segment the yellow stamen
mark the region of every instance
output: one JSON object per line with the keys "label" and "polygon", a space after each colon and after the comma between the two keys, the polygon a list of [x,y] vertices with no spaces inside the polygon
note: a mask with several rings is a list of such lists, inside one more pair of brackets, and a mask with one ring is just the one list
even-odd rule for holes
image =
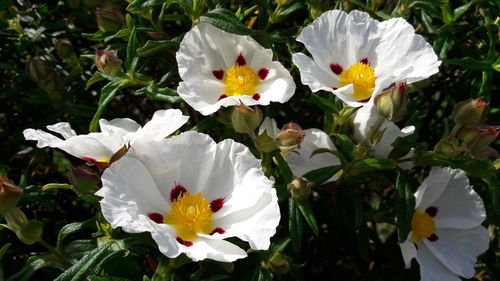
{"label": "yellow stamen", "polygon": [[237,96],[246,95],[253,96],[256,92],[256,88],[260,81],[258,75],[249,67],[245,65],[235,65],[228,69],[224,78],[225,91],[225,95],[230,96]]}
{"label": "yellow stamen", "polygon": [[416,209],[411,222],[412,231],[412,235],[411,239],[413,243],[418,242],[429,237],[435,233],[435,223],[433,219],[430,215],[423,211]]}
{"label": "yellow stamen", "polygon": [[186,241],[193,241],[198,237],[197,233],[204,233],[208,234],[213,230],[212,219],[212,213],[209,202],[205,199],[201,193],[193,195],[186,193],[182,193],[172,204],[170,212],[164,216],[164,223],[173,225],[177,231],[177,235],[182,239]]}
{"label": "yellow stamen", "polygon": [[358,100],[364,100],[370,98],[374,89],[375,85],[375,81],[377,77],[374,74],[374,69],[367,64],[361,62],[350,66],[347,70],[343,72],[339,75],[340,81],[339,88],[347,85],[352,84],[354,89],[353,96]]}

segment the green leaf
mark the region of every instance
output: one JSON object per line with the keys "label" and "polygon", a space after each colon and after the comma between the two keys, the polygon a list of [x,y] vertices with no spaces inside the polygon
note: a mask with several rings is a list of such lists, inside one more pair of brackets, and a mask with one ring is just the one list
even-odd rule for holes
{"label": "green leaf", "polygon": [[380,170],[389,170],[396,169],[396,162],[391,159],[368,158],[361,160],[352,163],[348,170],[349,175],[353,176],[357,176],[365,173]]}
{"label": "green leaf", "polygon": [[[167,3],[171,3],[173,1],[159,0],[134,0],[133,2],[128,5],[126,9],[128,12],[135,13],[139,13],[147,10],[157,5],[162,4],[165,2]],[[169,6],[168,4],[167,7]]]}
{"label": "green leaf", "polygon": [[94,33],[83,33],[81,34],[82,38],[87,39],[85,40],[96,41],[100,41],[104,40],[105,36],[105,33],[101,32],[102,31],[98,31]]}
{"label": "green leaf", "polygon": [[97,243],[95,240],[91,239],[78,239],[68,243],[64,248],[64,252],[67,258],[68,258],[76,262],[82,258],[86,253],[91,251],[97,248]]}
{"label": "green leaf", "polygon": [[305,102],[311,103],[316,105],[324,111],[328,113],[338,113],[339,109],[335,106],[335,104],[330,101],[315,94],[310,94],[312,95],[308,98],[304,99]]}
{"label": "green leaf", "polygon": [[333,133],[332,135],[334,143],[339,149],[347,160],[352,160],[352,153],[355,147],[355,145],[352,141],[347,135],[343,134]]}
{"label": "green leaf", "polygon": [[154,55],[157,53],[166,49],[171,49],[169,50],[176,51],[179,47],[179,38],[175,38],[171,40],[148,40],[144,46],[140,48],[137,49],[137,54],[142,57],[145,57]]}
{"label": "green leaf", "polygon": [[89,219],[89,220],[81,222],[77,222],[71,223],[66,225],[61,228],[58,234],[57,243],[57,248],[61,248],[63,240],[67,237],[67,236],[80,231],[87,228],[94,228],[95,226],[95,218],[94,218]]}
{"label": "green leaf", "polygon": [[62,270],[64,269],[55,261],[57,260],[54,256],[50,255],[46,255],[42,256],[33,256],[28,259],[25,263],[21,270],[14,274],[9,277],[6,281],[28,281],[35,272],[40,269],[53,266]]}
{"label": "green leaf", "polygon": [[1,261],[6,252],[11,245],[11,243],[7,243],[3,245],[0,249],[0,261]]}
{"label": "green leaf", "polygon": [[405,242],[411,229],[411,222],[413,215],[415,211],[415,198],[412,191],[412,178],[404,172],[400,171],[397,178],[396,185],[396,204],[395,202],[396,209],[396,213],[398,224],[398,238],[400,243]]}
{"label": "green leaf", "polygon": [[105,80],[105,76],[104,78],[100,71],[96,71],[90,79],[86,82],[85,87],[86,88],[88,88],[95,83],[99,82],[100,81]]}
{"label": "green leaf", "polygon": [[285,182],[287,183],[291,182],[293,175],[293,173],[286,162],[282,156],[280,152],[276,152],[274,155],[278,163],[278,168]]}
{"label": "green leaf", "polygon": [[138,41],[136,35],[136,29],[137,28],[133,27],[128,40],[126,58],[125,63],[125,67],[129,73],[134,74],[135,70],[135,66],[137,62],[133,63],[137,56]]}
{"label": "green leaf", "polygon": [[297,252],[300,250],[303,229],[302,216],[299,212],[298,207],[296,203],[296,200],[290,197],[289,202],[289,222],[288,222],[291,241],[292,241],[292,246],[294,251]]}
{"label": "green leaf", "polygon": [[150,86],[142,88],[138,90],[133,94],[138,95],[144,95],[153,100],[157,100],[166,102],[171,103],[177,103],[181,101],[182,100],[176,91],[172,89],[168,88],[156,88],[156,86],[152,84]]}
{"label": "green leaf", "polygon": [[55,189],[63,189],[76,191],[76,190],[73,186],[69,184],[51,183],[49,184],[47,184],[42,187],[41,191],[45,191]]}
{"label": "green leaf", "polygon": [[89,129],[90,132],[96,132],[98,128],[98,123],[101,116],[106,106],[114,97],[119,90],[124,88],[128,85],[120,80],[116,81],[111,81],[101,89],[101,93],[100,98],[98,104],[98,108],[91,122]]}
{"label": "green leaf", "polygon": [[130,279],[119,277],[105,276],[107,277],[95,276],[89,276],[87,280],[92,281],[133,281]]}
{"label": "green leaf", "polygon": [[310,203],[308,199],[304,199],[306,200],[296,200],[295,203],[296,203],[304,218],[309,225],[311,229],[316,236],[319,234],[319,231],[317,223],[313,212]]}
{"label": "green leaf", "polygon": [[285,8],[280,9],[278,13],[276,18],[274,19],[274,23],[278,23],[284,21],[284,20],[295,12],[301,9],[305,6],[303,2],[297,2]]}
{"label": "green leaf", "polygon": [[236,34],[243,35],[252,35],[263,34],[263,31],[250,29],[243,25],[240,21],[234,14],[232,11],[222,8],[218,8],[214,10],[207,13],[200,18],[200,22],[207,22],[225,31]]}
{"label": "green leaf", "polygon": [[320,185],[326,181],[339,172],[342,168],[343,167],[339,165],[335,165],[335,166],[324,167],[322,168],[310,171],[303,175],[303,177],[314,183],[316,186]]}
{"label": "green leaf", "polygon": [[456,8],[456,9],[453,10],[453,22],[455,22],[469,9],[472,4],[476,2],[476,1],[472,0],[474,1],[469,1],[468,3]]}
{"label": "green leaf", "polygon": [[415,145],[415,140],[416,136],[413,134],[408,136],[402,137],[397,137],[396,139],[391,145],[393,148],[388,157],[388,158],[395,159],[400,159],[402,157],[407,155],[416,144]]}
{"label": "green leaf", "polygon": [[443,61],[448,64],[457,65],[467,69],[479,71],[489,71],[493,69],[493,65],[491,61],[481,61],[473,59],[469,57],[465,57],[467,58],[457,59],[447,59]]}

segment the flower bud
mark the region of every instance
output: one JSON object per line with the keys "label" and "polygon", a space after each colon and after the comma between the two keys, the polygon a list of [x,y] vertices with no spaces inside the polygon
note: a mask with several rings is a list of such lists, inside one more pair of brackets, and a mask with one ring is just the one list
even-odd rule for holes
{"label": "flower bud", "polygon": [[25,71],[37,84],[40,87],[45,91],[49,93],[53,93],[57,92],[62,85],[63,81],[52,68],[50,68],[47,62],[38,58],[34,58],[29,60],[26,64]]}
{"label": "flower bud", "polygon": [[256,144],[256,148],[261,152],[269,153],[277,149],[278,149],[278,147],[274,138],[270,137],[267,132],[267,130],[265,130],[262,134],[258,136]]}
{"label": "flower bud", "polygon": [[287,186],[287,187],[293,198],[300,200],[306,199],[310,196],[313,183],[306,179],[306,178],[294,176],[291,181]]}
{"label": "flower bud", "polygon": [[290,259],[288,256],[283,253],[279,251],[278,251],[272,255],[268,262],[269,267],[270,267],[273,272],[279,275],[283,275],[287,274],[290,268]]}
{"label": "flower bud", "polygon": [[465,126],[479,126],[483,125],[486,119],[488,102],[487,104],[481,97],[476,99],[471,99],[464,101],[458,103],[454,106],[452,114],[454,119],[456,123]]}
{"label": "flower bud", "polygon": [[104,51],[96,50],[95,56],[94,58],[94,62],[98,69],[103,73],[110,76],[115,76],[118,72],[122,71],[122,67],[121,66],[122,62],[118,57],[114,51]]}
{"label": "flower bud", "polygon": [[55,45],[57,54],[59,58],[61,58],[63,60],[68,60],[68,59],[73,57],[74,55],[73,47],[71,42],[69,40],[65,39],[59,39],[56,43]]}
{"label": "flower bud", "polygon": [[21,241],[26,244],[29,245],[33,244],[41,240],[41,238],[43,230],[43,226],[44,226],[43,222],[37,221],[32,220],[27,223],[20,231],[16,231],[16,234]]}
{"label": "flower bud", "polygon": [[0,215],[2,215],[9,210],[15,207],[23,193],[22,189],[21,189],[16,186],[10,181],[4,177],[0,176]]}
{"label": "flower bud", "polygon": [[260,124],[262,120],[262,114],[261,110],[256,106],[254,110],[241,103],[239,107],[234,107],[231,118],[232,124],[235,131],[239,133],[246,133],[253,132]]}
{"label": "flower bud", "polygon": [[295,123],[289,123],[284,125],[283,129],[277,133],[276,138],[277,144],[278,142],[279,148],[283,151],[290,151],[300,147],[300,145],[305,137],[305,133],[299,125]]}
{"label": "flower bud", "polygon": [[479,128],[477,127],[467,127],[461,130],[459,136],[463,140],[463,144],[470,156],[476,159],[481,160],[485,159],[491,154],[492,150],[489,145],[497,139],[500,134],[499,129],[500,127],[491,126]]}
{"label": "flower bud", "polygon": [[94,170],[90,168],[84,166],[80,166],[76,168],[68,167],[68,179],[71,184],[79,191],[85,193],[89,193],[95,191],[97,185],[100,181],[100,175]]}
{"label": "flower bud", "polygon": [[100,31],[105,32],[115,32],[120,30],[125,24],[125,19],[121,13],[115,10],[97,8],[96,11],[97,24]]}
{"label": "flower bud", "polygon": [[408,95],[406,90],[407,88],[406,82],[395,82],[391,86],[375,97],[375,101],[377,112],[382,116],[389,120],[394,122],[398,121],[406,114],[406,110],[409,99]]}
{"label": "flower bud", "polygon": [[460,154],[463,150],[459,148],[459,147],[456,141],[452,141],[442,140],[438,142],[434,148],[434,153],[438,156],[444,158],[453,158]]}
{"label": "flower bud", "polygon": [[8,210],[3,214],[8,225],[12,230],[16,232],[21,231],[21,230],[28,222],[28,220],[25,214],[17,207],[15,207]]}

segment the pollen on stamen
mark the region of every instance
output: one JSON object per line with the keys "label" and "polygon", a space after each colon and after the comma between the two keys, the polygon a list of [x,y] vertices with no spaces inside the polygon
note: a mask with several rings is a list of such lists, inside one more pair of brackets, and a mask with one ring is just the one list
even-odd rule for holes
{"label": "pollen on stamen", "polygon": [[439,207],[431,206],[429,207],[424,211],[429,215],[429,216],[434,217],[437,215],[439,209],[437,208]]}
{"label": "pollen on stamen", "polygon": [[213,213],[214,213],[218,211],[223,207],[224,203],[224,198],[219,198],[210,202],[210,208]]}
{"label": "pollen on stamen", "polygon": [[227,95],[223,94],[219,96],[218,101],[227,97]]}
{"label": "pollen on stamen", "polygon": [[225,230],[219,227],[217,227],[208,235],[212,235],[216,233],[223,234],[225,233]]}
{"label": "pollen on stamen", "polygon": [[336,64],[331,63],[329,66],[332,71],[333,72],[337,75],[341,74],[343,71],[343,69],[341,65],[334,63]]}
{"label": "pollen on stamen", "polygon": [[149,218],[150,219],[155,222],[159,224],[163,223],[163,215],[162,215],[159,213],[151,212],[153,213],[148,213],[147,215]]}
{"label": "pollen on stamen", "polygon": [[178,237],[177,236],[176,241],[179,243],[185,246],[189,247],[193,245],[193,242],[184,240],[182,238]]}
{"label": "pollen on stamen", "polygon": [[187,193],[187,190],[181,185],[176,184],[174,188],[171,190],[170,195],[170,201],[172,202],[176,201],[178,197],[182,195],[183,193]]}
{"label": "pollen on stamen", "polygon": [[236,60],[235,64],[241,66],[246,65],[246,60],[244,56],[240,53]]}
{"label": "pollen on stamen", "polygon": [[368,58],[364,58],[360,60],[361,63],[369,65],[370,64]]}
{"label": "pollen on stamen", "polygon": [[220,69],[221,70],[216,70],[212,71],[212,73],[216,79],[217,78],[218,80],[222,80],[224,75],[224,70]]}
{"label": "pollen on stamen", "polygon": [[267,77],[269,73],[269,69],[265,68],[261,68],[258,72],[259,79],[262,80],[266,79],[266,77]]}
{"label": "pollen on stamen", "polygon": [[427,239],[432,242],[435,242],[439,240],[439,237],[434,233],[430,235]]}
{"label": "pollen on stamen", "polygon": [[260,94],[257,93],[253,95],[252,98],[257,101],[260,99]]}

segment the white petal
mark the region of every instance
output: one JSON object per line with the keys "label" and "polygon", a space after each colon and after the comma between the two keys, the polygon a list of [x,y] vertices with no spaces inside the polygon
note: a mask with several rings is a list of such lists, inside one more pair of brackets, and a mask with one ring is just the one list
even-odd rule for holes
{"label": "white petal", "polygon": [[142,127],[136,122],[128,118],[117,118],[110,121],[103,119],[99,119],[100,129],[103,134],[108,136],[113,135],[128,136],[132,133],[137,131]]}
{"label": "white petal", "polygon": [[[310,171],[329,166],[340,165],[340,160],[334,155],[328,152],[316,154],[311,157],[312,153],[317,149],[324,148],[331,150],[337,150],[330,138],[326,133],[318,129],[308,129],[303,132],[305,132],[305,136],[299,148],[289,153],[285,156],[285,159],[295,176],[301,176]],[[325,182],[332,182],[338,177],[334,176],[329,179]]]}
{"label": "white petal", "polygon": [[270,118],[266,116],[259,128],[258,134],[259,136],[263,134],[265,130],[266,132],[267,130],[267,135],[271,137],[271,138],[275,138],[279,130],[278,128],[275,120]]}
{"label": "white petal", "polygon": [[138,138],[143,138],[147,140],[159,140],[164,138],[170,135],[186,123],[190,116],[184,116],[180,110],[176,109],[170,109],[168,110],[159,110],[155,112],[152,118],[134,137],[133,141]]}
{"label": "white petal", "polygon": [[23,134],[26,140],[36,140],[37,142],[37,147],[40,148],[47,147],[58,148],[64,145],[65,141],[53,135],[48,133],[41,130],[27,129],[23,130]]}
{"label": "white petal", "polygon": [[437,200],[444,190],[448,184],[452,175],[452,168],[432,167],[428,177],[424,179],[424,180],[415,193],[416,201],[415,199],[416,208],[424,211],[427,207],[432,206],[433,202]]}
{"label": "white petal", "polygon": [[60,123],[55,123],[57,124],[47,126],[47,130],[48,129],[51,131],[59,133],[66,139],[76,135],[75,131],[71,128],[70,124],[66,122],[58,122]]}
{"label": "white petal", "polygon": [[488,232],[482,225],[474,228],[459,230],[460,229],[437,228],[436,233],[439,238],[437,241],[433,242],[426,240],[423,241],[432,254],[441,261],[441,263],[454,273],[466,278],[472,278],[475,272],[474,265],[476,263],[478,255],[484,252],[488,249],[490,239],[489,238]]}
{"label": "white petal", "polygon": [[218,261],[223,262],[232,262],[238,259],[246,257],[247,255],[245,251],[237,246],[229,242],[222,240],[213,240],[201,238],[194,242],[192,246],[188,247],[182,246],[185,252],[193,261],[197,261],[202,260],[208,258]]}
{"label": "white petal", "polygon": [[411,266],[411,260],[417,256],[417,250],[414,244],[408,240],[400,244],[399,242],[399,244],[401,251],[405,264],[405,268],[410,268]]}
{"label": "white petal", "polygon": [[110,159],[113,155],[115,153],[125,145],[123,138],[120,136],[115,135],[109,136],[105,136],[101,133],[92,133],[85,135],[79,135],[71,138],[66,141],[63,147],[59,147],[63,150],[72,155],[83,159],[88,158],[98,161],[106,161]]}
{"label": "white petal", "polygon": [[275,73],[275,75],[267,75],[269,77],[259,83],[256,90],[259,94],[260,98],[256,103],[262,105],[267,105],[271,102],[277,102],[284,103],[288,101],[293,95],[295,91],[296,87],[292,77],[288,71],[281,63],[277,62],[272,62],[272,64],[265,67],[270,70],[270,72]]}
{"label": "white petal", "polygon": [[430,251],[423,242],[418,244],[418,249],[416,258],[420,266],[421,281],[460,281],[461,279],[455,274],[442,264]]}
{"label": "white petal", "polygon": [[324,90],[328,91],[333,92],[332,87],[337,87],[339,82],[338,83],[338,78],[335,74],[331,74],[325,71],[318,66],[316,62],[307,56],[301,53],[296,53],[292,55],[293,63],[297,66],[300,71],[301,80],[302,84],[309,86],[312,92],[316,92],[320,90]]}

